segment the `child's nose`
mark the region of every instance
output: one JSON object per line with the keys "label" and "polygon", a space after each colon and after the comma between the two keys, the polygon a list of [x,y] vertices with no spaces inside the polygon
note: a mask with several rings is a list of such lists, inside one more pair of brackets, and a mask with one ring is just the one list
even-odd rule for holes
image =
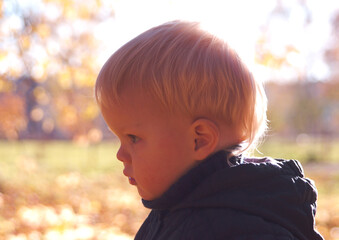
{"label": "child's nose", "polygon": [[127,162],[131,161],[129,160],[130,158],[129,154],[126,151],[126,150],[121,147],[120,147],[116,155],[117,159],[123,162]]}

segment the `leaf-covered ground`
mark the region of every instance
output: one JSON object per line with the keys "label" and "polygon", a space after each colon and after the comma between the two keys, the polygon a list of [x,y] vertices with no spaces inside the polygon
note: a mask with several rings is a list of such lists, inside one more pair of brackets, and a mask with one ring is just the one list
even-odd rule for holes
{"label": "leaf-covered ground", "polygon": [[[126,179],[121,172],[121,166],[115,158],[115,144],[107,143],[94,146],[82,146],[78,144],[61,142],[40,143],[32,142],[0,142],[0,239],[9,240],[79,240],[132,239],[148,212],[142,205],[135,189],[127,183]],[[319,190],[319,196],[317,218],[317,227],[327,240],[339,240],[339,173],[338,164],[333,163],[318,163],[304,164],[306,175],[314,179]]]}

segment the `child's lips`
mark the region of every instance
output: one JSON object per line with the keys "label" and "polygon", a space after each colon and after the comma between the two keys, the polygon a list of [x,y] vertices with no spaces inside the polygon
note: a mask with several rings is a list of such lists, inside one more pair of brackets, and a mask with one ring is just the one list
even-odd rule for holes
{"label": "child's lips", "polygon": [[134,178],[130,177],[128,177],[129,181],[130,184],[133,185],[137,185],[136,180]]}
{"label": "child's lips", "polygon": [[133,177],[129,176],[129,175],[126,170],[127,169],[124,169],[123,173],[127,178],[128,176],[129,183],[132,185],[137,185],[136,181]]}

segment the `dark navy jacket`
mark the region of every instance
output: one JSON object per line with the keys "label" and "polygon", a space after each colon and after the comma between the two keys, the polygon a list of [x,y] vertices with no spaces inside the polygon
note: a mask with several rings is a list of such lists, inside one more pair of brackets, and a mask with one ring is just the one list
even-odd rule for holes
{"label": "dark navy jacket", "polygon": [[256,159],[249,159],[238,157],[231,159],[234,164],[231,168],[226,160],[228,152],[220,151],[193,168],[170,187],[160,198],[150,201],[143,200],[144,206],[152,210],[135,237],[136,240],[263,240],[319,240],[323,239],[318,232],[314,230],[317,192],[311,180],[304,178],[303,171],[300,164],[294,160],[275,160],[270,158]]}

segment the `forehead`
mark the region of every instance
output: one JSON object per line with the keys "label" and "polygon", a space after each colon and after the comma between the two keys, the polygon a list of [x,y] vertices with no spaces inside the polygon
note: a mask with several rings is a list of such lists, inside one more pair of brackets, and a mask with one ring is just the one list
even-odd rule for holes
{"label": "forehead", "polygon": [[121,93],[119,97],[119,101],[110,104],[109,106],[102,110],[103,115],[110,128],[121,128],[125,126],[142,126],[145,122],[150,121],[155,118],[159,120],[166,119],[166,114],[157,102],[152,98],[148,95],[136,90],[126,90]]}
{"label": "forehead", "polygon": [[115,104],[115,108],[120,111],[126,114],[155,114],[164,113],[164,112],[161,106],[155,98],[151,96],[145,91],[139,88],[130,88],[123,90],[119,95],[119,102]]}
{"label": "forehead", "polygon": [[190,125],[192,119],[187,115],[180,112],[173,112],[164,110],[158,102],[153,98],[146,94],[143,94],[137,91],[127,91],[122,94],[120,102],[113,105],[112,103],[110,108],[103,110],[103,115],[110,129],[115,133],[120,133],[128,131],[134,131],[138,132],[142,130],[149,132],[162,132],[170,126],[174,129],[185,128]]}

